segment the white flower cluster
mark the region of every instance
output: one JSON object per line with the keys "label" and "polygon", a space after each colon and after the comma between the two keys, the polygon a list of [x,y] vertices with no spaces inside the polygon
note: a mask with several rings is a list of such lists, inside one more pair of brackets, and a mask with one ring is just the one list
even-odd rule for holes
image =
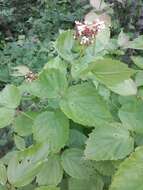
{"label": "white flower cluster", "polygon": [[94,40],[98,32],[103,31],[101,30],[105,29],[105,25],[104,21],[102,21],[98,19],[96,19],[96,20],[92,22],[88,22],[84,21],[83,23],[78,21],[75,21],[76,29],[75,39],[79,39],[80,40],[80,44],[83,45],[88,45],[94,42]]}

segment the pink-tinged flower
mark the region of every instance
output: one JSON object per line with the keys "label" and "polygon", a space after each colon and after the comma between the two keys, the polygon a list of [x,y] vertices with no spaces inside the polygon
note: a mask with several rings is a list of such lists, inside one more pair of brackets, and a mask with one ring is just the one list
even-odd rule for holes
{"label": "pink-tinged flower", "polygon": [[75,36],[75,39],[79,39],[80,40],[80,44],[83,45],[88,45],[94,42],[94,40],[98,32],[102,31],[105,27],[105,25],[104,21],[99,21],[101,20],[97,19],[96,20],[92,22],[88,22],[84,21],[84,22],[75,21],[75,25],[76,31],[74,38]]}

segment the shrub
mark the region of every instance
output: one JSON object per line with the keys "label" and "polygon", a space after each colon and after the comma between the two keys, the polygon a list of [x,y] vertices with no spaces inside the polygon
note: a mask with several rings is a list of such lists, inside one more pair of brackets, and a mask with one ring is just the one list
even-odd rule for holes
{"label": "shrub", "polygon": [[0,95],[0,129],[9,126],[13,132],[13,140],[15,145],[11,151],[1,158],[0,169],[0,182],[3,188],[15,189],[60,190],[87,190],[96,189],[100,190],[105,189],[113,190],[142,189],[142,166],[143,162],[142,155],[143,150],[142,145],[143,128],[142,127],[143,114],[142,87],[142,70],[141,57],[132,57],[135,64],[130,69],[120,58],[124,53],[123,49],[132,49],[143,50],[142,36],[130,41],[122,31],[117,39],[110,38],[110,28],[98,19],[96,22],[91,24],[76,22],[76,32],[72,30],[68,30],[61,33],[57,39],[55,45],[57,56],[50,60],[38,74],[30,72],[25,73],[27,78],[20,86],[8,85],[4,88]]}

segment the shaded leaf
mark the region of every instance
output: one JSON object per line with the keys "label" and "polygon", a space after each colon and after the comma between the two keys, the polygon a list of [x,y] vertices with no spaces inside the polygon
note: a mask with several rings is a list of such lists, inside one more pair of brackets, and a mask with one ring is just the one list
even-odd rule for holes
{"label": "shaded leaf", "polygon": [[15,135],[14,138],[15,143],[16,147],[20,150],[24,150],[25,148],[25,141],[22,137]]}
{"label": "shaded leaf", "polygon": [[135,49],[139,50],[143,50],[143,35],[141,35],[139,36],[132,41],[128,42],[130,43],[126,45],[126,48]]}
{"label": "shaded leaf", "polygon": [[65,150],[62,155],[62,165],[67,174],[74,178],[79,179],[87,179],[92,177],[96,175],[97,173],[94,167],[94,165],[93,163],[89,161],[84,159],[83,154],[83,150],[78,148],[71,148],[66,150]]}
{"label": "shaded leaf", "polygon": [[119,111],[119,117],[125,127],[130,130],[137,132],[135,133],[143,134],[143,102],[141,100],[137,100],[135,101],[130,101],[130,102],[123,105]]}
{"label": "shaded leaf", "polygon": [[117,123],[113,123],[105,126],[100,126],[96,127],[90,135],[89,138],[86,143],[87,144],[85,150],[85,156],[87,159],[99,161],[102,160],[116,160],[124,158],[132,152],[134,148],[134,140],[130,135],[129,131],[122,126],[121,124]]}
{"label": "shaded leaf", "polygon": [[60,190],[60,188],[58,187],[50,187],[46,186],[42,186],[35,189],[36,190]]}
{"label": "shaded leaf", "polygon": [[61,182],[63,175],[63,169],[61,165],[61,163],[60,156],[58,155],[53,155],[48,157],[48,161],[44,163],[41,169],[41,170],[37,176],[36,180],[39,185],[58,186],[57,185]]}
{"label": "shaded leaf", "polygon": [[133,56],[131,57],[134,63],[141,69],[143,69],[143,57],[139,56]]}
{"label": "shaded leaf", "polygon": [[23,112],[18,115],[15,119],[13,123],[14,131],[20,135],[21,136],[27,136],[32,134],[32,128],[34,120],[39,113],[35,112],[28,111],[28,112],[23,113]]}
{"label": "shaded leaf", "polygon": [[137,88],[136,83],[131,79],[127,79],[129,80],[126,80],[116,85],[109,87],[111,91],[112,91],[118,94],[123,96],[127,96],[136,95],[137,93]]}
{"label": "shaded leaf", "polygon": [[14,118],[15,112],[13,109],[2,107],[0,107],[0,128],[6,127],[7,126],[11,124]]}
{"label": "shaded leaf", "polygon": [[8,170],[7,173],[9,182],[13,185],[17,187],[24,186],[30,183],[36,175],[40,170],[43,163],[47,157],[49,152],[49,146],[44,144],[38,144],[28,148],[23,151],[16,152],[14,156],[10,159],[8,166]]}
{"label": "shaded leaf", "polygon": [[40,74],[38,79],[29,84],[28,83],[27,89],[31,94],[41,98],[60,98],[66,89],[67,87],[67,82],[66,78],[65,73],[64,73],[57,69],[44,69],[42,73]]}
{"label": "shaded leaf", "polygon": [[34,139],[38,142],[44,142],[50,145],[50,149],[52,152],[56,152],[60,151],[60,149],[64,147],[68,139],[69,135],[69,122],[65,115],[60,111],[56,110],[58,111],[49,111],[41,113],[34,121],[33,130]]}
{"label": "shaded leaf", "polygon": [[140,147],[135,150],[135,151],[131,156],[121,163],[118,170],[113,178],[112,184],[111,185],[110,190],[136,190],[134,189],[142,190],[143,188],[142,177],[143,179],[143,167],[142,169],[143,161],[143,147]]}
{"label": "shaded leaf", "polygon": [[100,60],[94,61],[94,62],[93,66],[91,70],[97,80],[107,86],[113,86],[122,82],[125,80],[129,79],[135,72],[133,69],[127,68],[129,67],[125,64],[117,60],[114,60],[109,58],[105,58]]}
{"label": "shaded leaf", "polygon": [[59,55],[65,60],[71,62],[77,55],[72,53],[72,49],[74,45],[74,34],[72,30],[67,30],[69,31],[65,31],[60,34],[56,42],[56,49]]}
{"label": "shaded leaf", "polygon": [[5,185],[7,181],[7,173],[5,165],[1,162],[0,163],[0,183],[1,185]]}
{"label": "shaded leaf", "polygon": [[9,108],[16,108],[20,103],[20,98],[21,100],[20,93],[17,87],[13,85],[7,85],[2,91],[0,94],[0,105],[5,106]]}

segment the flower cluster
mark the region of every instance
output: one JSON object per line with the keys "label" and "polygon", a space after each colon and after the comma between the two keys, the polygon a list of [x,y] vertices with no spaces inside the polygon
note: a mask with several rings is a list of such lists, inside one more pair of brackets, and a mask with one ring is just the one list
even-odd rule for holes
{"label": "flower cluster", "polygon": [[83,23],[78,21],[75,21],[75,25],[76,31],[74,38],[75,36],[75,39],[79,39],[80,40],[80,44],[83,45],[88,45],[94,42],[94,40],[98,32],[99,32],[105,28],[105,24],[104,21],[99,21],[101,20],[97,19],[96,20],[92,22],[88,22],[84,21]]}
{"label": "flower cluster", "polygon": [[31,71],[29,72],[25,75],[26,82],[27,81],[28,82],[32,82],[32,81],[37,79],[37,75],[35,74]]}

